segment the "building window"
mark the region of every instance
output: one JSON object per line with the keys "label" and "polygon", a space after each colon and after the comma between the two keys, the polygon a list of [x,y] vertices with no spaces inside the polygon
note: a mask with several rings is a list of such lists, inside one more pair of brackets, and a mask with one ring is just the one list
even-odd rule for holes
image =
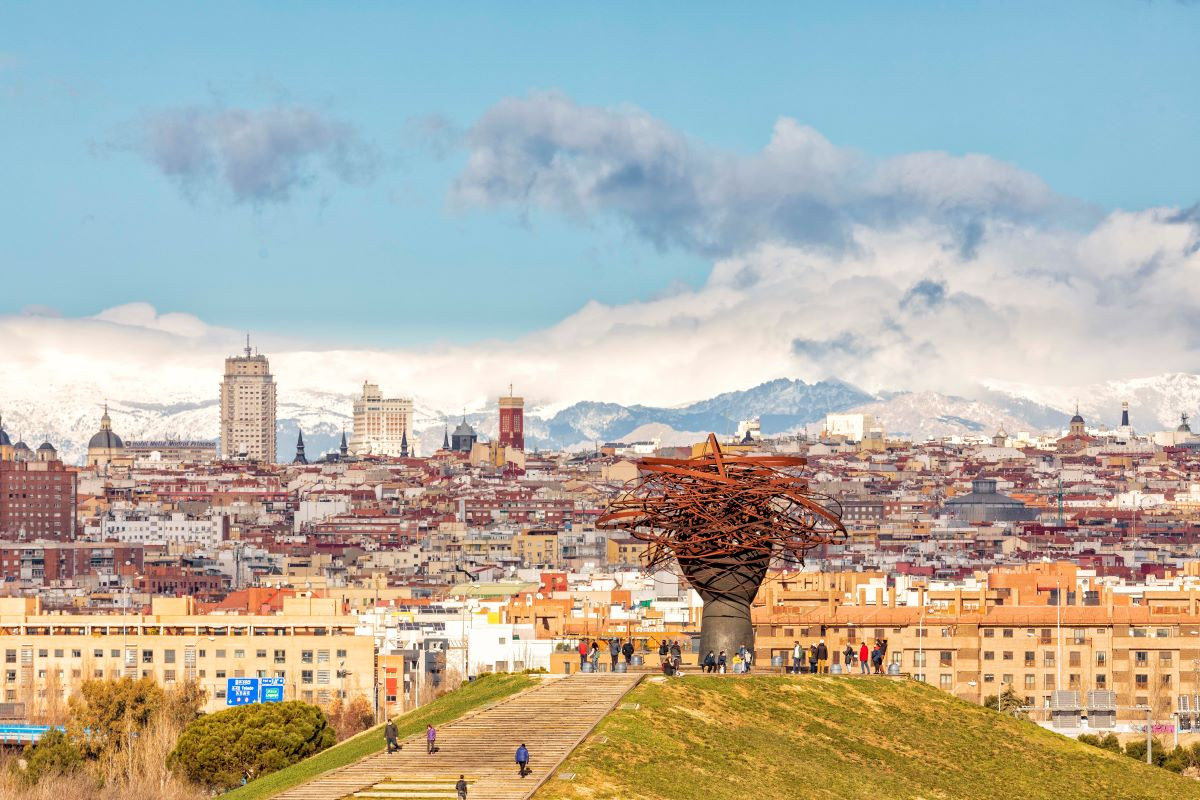
{"label": "building window", "polygon": [[984,683],[993,683],[995,679],[994,674],[989,674],[985,673],[983,677]]}
{"label": "building window", "polygon": [[142,650],[142,663],[147,664],[151,664],[154,662],[153,651],[151,650]]}
{"label": "building window", "polygon": [[314,660],[314,651],[310,650],[301,650],[301,663],[308,664],[312,664]]}
{"label": "building window", "polygon": [[276,649],[274,652],[274,656],[273,661],[277,664],[282,664],[286,663],[286,650]]}
{"label": "building window", "polygon": [[939,651],[939,666],[946,668],[952,666],[953,655],[953,651]]}
{"label": "building window", "polygon": [[1013,651],[1004,651],[1002,655],[1002,660],[1007,661],[1014,661],[1014,655]]}
{"label": "building window", "polygon": [[1053,690],[1056,688],[1055,683],[1055,676],[1052,674],[1048,674],[1044,676],[1044,688],[1047,690]]}
{"label": "building window", "polygon": [[1024,656],[1024,667],[1032,667],[1036,666],[1036,655],[1035,651],[1025,651]]}
{"label": "building window", "polygon": [[984,651],[983,655],[984,661],[990,661],[994,660],[994,651]]}
{"label": "building window", "polygon": [[1148,651],[1135,651],[1135,666],[1142,667],[1146,667],[1148,663]]}
{"label": "building window", "polygon": [[1148,678],[1147,674],[1139,673],[1135,675],[1135,688],[1142,690],[1145,690],[1148,686]]}
{"label": "building window", "polygon": [[1159,656],[1159,661],[1160,667],[1169,668],[1172,664],[1172,653],[1168,651],[1160,651]]}
{"label": "building window", "polygon": [[952,688],[952,675],[948,674],[941,674],[939,677],[939,687],[943,689],[948,690]]}
{"label": "building window", "polygon": [[1078,651],[1071,651],[1068,655],[1069,660],[1068,663],[1070,667],[1077,667],[1081,666],[1081,653]]}
{"label": "building window", "polygon": [[990,628],[985,628],[983,631],[983,638],[994,638],[995,634],[994,629]]}
{"label": "building window", "polygon": [[1101,668],[1106,666],[1106,651],[1096,651],[1096,666]]}
{"label": "building window", "polygon": [[1106,689],[1106,675],[1102,673],[1097,673],[1095,676],[1095,683],[1097,689]]}
{"label": "building window", "polygon": [[313,682],[313,670],[301,670],[301,683],[307,685],[311,685]]}
{"label": "building window", "polygon": [[1024,677],[1024,684],[1026,689],[1032,689],[1036,688],[1036,676],[1029,674]]}
{"label": "building window", "polygon": [[1007,629],[1003,629],[1003,638],[1013,638],[1014,634],[1013,629],[1009,628],[1005,628]]}
{"label": "building window", "polygon": [[1054,667],[1056,662],[1055,652],[1051,650],[1048,650],[1043,652],[1043,667]]}
{"label": "building window", "polygon": [[267,658],[267,651],[264,649],[256,650],[256,658],[263,659]]}

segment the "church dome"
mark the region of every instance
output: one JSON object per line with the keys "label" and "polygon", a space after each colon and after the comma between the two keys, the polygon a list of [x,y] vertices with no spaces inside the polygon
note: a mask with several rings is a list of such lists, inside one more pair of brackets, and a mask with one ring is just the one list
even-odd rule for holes
{"label": "church dome", "polygon": [[119,436],[110,430],[101,430],[94,435],[89,441],[88,448],[108,448],[119,449],[124,447],[123,442]]}
{"label": "church dome", "polygon": [[1071,418],[1070,423],[1076,423],[1081,424],[1085,422],[1084,418],[1077,411],[1075,415]]}
{"label": "church dome", "polygon": [[89,440],[88,449],[123,449],[124,445],[120,437],[112,431],[111,424],[111,420],[108,414],[106,403],[104,413],[101,419],[101,429]]}
{"label": "church dome", "polygon": [[11,446],[12,444],[10,439],[7,433],[0,427],[0,446]]}
{"label": "church dome", "polygon": [[44,442],[37,448],[38,452],[56,452],[52,444],[47,441]]}

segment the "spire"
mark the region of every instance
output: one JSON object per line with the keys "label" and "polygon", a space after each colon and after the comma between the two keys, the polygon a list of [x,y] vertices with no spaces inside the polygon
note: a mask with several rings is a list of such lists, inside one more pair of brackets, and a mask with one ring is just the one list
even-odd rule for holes
{"label": "spire", "polygon": [[450,448],[450,444],[448,436],[448,426],[444,426],[444,435],[442,447],[443,450],[448,451]]}
{"label": "spire", "polygon": [[106,431],[111,429],[111,419],[109,415],[107,402],[104,403],[104,411],[101,420],[101,430]]}
{"label": "spire", "polygon": [[339,451],[342,457],[346,457],[348,454],[348,447],[344,427],[342,430]]}
{"label": "spire", "polygon": [[298,436],[296,448],[296,454],[293,463],[296,464],[308,464],[305,453],[305,447],[303,437],[302,430],[298,429]]}
{"label": "spire", "polygon": [[409,450],[406,430],[402,430],[401,449],[401,457],[405,458],[409,457]]}

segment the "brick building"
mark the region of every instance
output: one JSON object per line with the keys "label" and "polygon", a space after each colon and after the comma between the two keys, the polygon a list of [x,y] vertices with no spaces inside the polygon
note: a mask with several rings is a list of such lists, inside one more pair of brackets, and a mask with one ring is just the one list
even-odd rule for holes
{"label": "brick building", "polygon": [[69,541],[74,539],[76,531],[76,473],[66,468],[61,461],[0,461],[0,539],[14,541],[32,541],[42,539]]}

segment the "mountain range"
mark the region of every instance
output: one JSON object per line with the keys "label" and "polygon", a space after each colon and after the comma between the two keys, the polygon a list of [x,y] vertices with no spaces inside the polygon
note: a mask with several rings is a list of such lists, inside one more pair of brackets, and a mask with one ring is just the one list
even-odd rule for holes
{"label": "mountain range", "polygon": [[[1077,404],[1090,425],[1117,426],[1123,401],[1128,401],[1134,428],[1157,430],[1178,425],[1180,415],[1200,409],[1200,374],[1172,373],[1165,375],[1077,387],[1047,387],[1012,384],[987,385],[967,397],[924,391],[868,392],[836,379],[807,383],[801,380],[776,379],[745,390],[728,392],[673,408],[583,400],[564,407],[530,405],[526,415],[526,444],[529,449],[586,449],[598,442],[659,438],[665,445],[690,441],[702,433],[734,434],[739,421],[758,417],[765,435],[803,431],[833,412],[869,412],[882,421],[889,433],[919,440],[937,436],[989,434],[1001,428],[1013,433],[1063,430]],[[19,437],[33,447],[48,439],[68,463],[80,463],[101,416],[102,387],[84,381],[69,386],[48,386],[35,400],[28,397],[3,397],[3,425],[15,442]],[[108,399],[114,430],[125,439],[215,439],[218,433],[218,405],[216,397],[166,397],[154,402],[152,388],[143,397]],[[278,458],[291,460],[298,430],[303,430],[310,459],[336,447],[342,431],[350,429],[353,396],[280,386],[278,412]],[[496,406],[476,409],[462,416],[430,407],[417,396],[415,422],[425,454],[439,447],[444,434],[465,418],[484,439],[496,435]]]}

